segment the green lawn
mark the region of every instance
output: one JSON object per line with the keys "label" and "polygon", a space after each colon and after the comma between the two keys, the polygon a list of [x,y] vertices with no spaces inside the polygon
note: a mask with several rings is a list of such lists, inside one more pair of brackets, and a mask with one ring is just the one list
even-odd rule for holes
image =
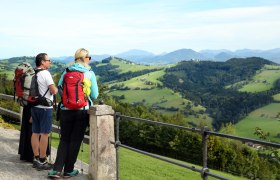
{"label": "green lawn", "polygon": [[269,132],[270,135],[269,138],[272,142],[273,141],[280,143],[280,138],[278,137],[279,138],[276,137],[279,132],[280,134],[280,117],[276,118],[278,113],[280,112],[280,103],[272,103],[268,105],[258,109],[252,112],[245,118],[240,121],[235,125],[236,129],[236,135],[239,136],[257,139],[259,138],[255,135],[254,136],[255,128],[257,127],[261,128],[264,132]]}

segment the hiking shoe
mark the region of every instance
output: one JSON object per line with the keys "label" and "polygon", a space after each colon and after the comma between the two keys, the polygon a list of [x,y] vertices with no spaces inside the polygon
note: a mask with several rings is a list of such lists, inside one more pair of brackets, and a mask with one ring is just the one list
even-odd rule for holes
{"label": "hiking shoe", "polygon": [[53,170],[52,170],[48,172],[48,177],[51,178],[60,178],[61,173],[57,171]]}
{"label": "hiking shoe", "polygon": [[33,161],[33,165],[32,166],[33,168],[37,168],[39,160],[40,159],[34,158]]}
{"label": "hiking shoe", "polygon": [[37,166],[38,167],[36,167],[38,171],[43,170],[49,170],[53,168],[53,165],[47,162],[49,161],[46,160],[43,162],[38,161]]}
{"label": "hiking shoe", "polygon": [[79,172],[78,170],[73,170],[73,171],[69,173],[65,172],[64,171],[64,176],[62,177],[67,178],[68,178],[76,176],[80,173]]}

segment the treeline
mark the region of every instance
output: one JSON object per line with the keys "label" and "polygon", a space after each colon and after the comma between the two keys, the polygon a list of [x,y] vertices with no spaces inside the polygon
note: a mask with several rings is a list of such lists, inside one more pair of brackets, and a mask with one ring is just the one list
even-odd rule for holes
{"label": "treeline", "polygon": [[239,59],[235,58],[224,62],[200,61],[185,61],[178,64],[177,66],[166,69],[166,73],[162,79],[163,85],[175,91],[175,92],[179,92],[186,98],[207,108],[206,112],[214,119],[213,123],[213,127],[219,129],[222,124],[231,122],[236,123],[243,117],[253,110],[272,102],[272,95],[279,92],[279,81],[273,90],[262,93],[253,93],[239,92],[233,89],[225,88],[228,85],[234,84],[234,83],[249,79],[255,75],[256,71],[262,68],[266,64],[274,64],[273,62],[260,58],[253,57],[251,58]]}

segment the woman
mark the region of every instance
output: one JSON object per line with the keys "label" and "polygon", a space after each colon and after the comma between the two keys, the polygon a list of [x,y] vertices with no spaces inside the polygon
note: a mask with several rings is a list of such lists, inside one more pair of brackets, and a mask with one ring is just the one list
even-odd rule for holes
{"label": "woman", "polygon": [[20,160],[24,160],[28,162],[33,162],[33,153],[31,143],[32,128],[31,111],[31,107],[29,106],[24,106],[23,108],[22,119],[20,137],[18,154],[20,154]]}
{"label": "woman", "polygon": [[[62,170],[64,178],[72,177],[78,175],[79,171],[74,169],[74,165],[77,159],[81,143],[84,137],[85,131],[89,123],[89,116],[87,112],[88,108],[93,105],[92,99],[96,99],[98,96],[98,88],[95,74],[91,69],[89,65],[91,58],[89,55],[89,51],[83,48],[81,48],[76,51],[75,56],[75,62],[66,69],[63,73],[59,81],[58,86],[63,88],[62,101],[60,114],[60,118],[61,134],[60,141],[57,152],[57,155],[54,166],[52,170],[48,172],[48,177],[53,178],[60,178]],[[86,98],[81,100],[82,105],[78,107],[71,106],[71,99],[74,99],[68,96],[72,94],[79,94],[75,92],[73,92],[79,88],[69,88],[67,83],[69,79],[67,79],[70,73],[82,72],[77,74],[83,74],[83,97],[86,96]],[[60,95],[62,93],[60,90]]]}
{"label": "woman", "polygon": [[[19,145],[18,154],[20,154],[20,160],[23,160],[28,162],[33,163],[33,159],[34,157],[32,148],[31,144],[32,128],[31,108],[31,106],[28,106],[28,105],[23,107],[22,118],[21,128],[20,135]],[[49,145],[48,145],[46,154],[49,155],[50,153],[49,149]]]}

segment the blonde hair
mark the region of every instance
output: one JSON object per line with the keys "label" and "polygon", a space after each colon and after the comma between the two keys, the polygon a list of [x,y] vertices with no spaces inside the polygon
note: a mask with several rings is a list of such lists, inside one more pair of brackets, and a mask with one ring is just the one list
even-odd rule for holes
{"label": "blonde hair", "polygon": [[89,51],[83,48],[79,48],[75,53],[75,62],[71,63],[70,65],[74,63],[78,63],[84,66],[89,69],[91,68],[88,64],[84,63],[84,58],[88,56],[89,56]]}

